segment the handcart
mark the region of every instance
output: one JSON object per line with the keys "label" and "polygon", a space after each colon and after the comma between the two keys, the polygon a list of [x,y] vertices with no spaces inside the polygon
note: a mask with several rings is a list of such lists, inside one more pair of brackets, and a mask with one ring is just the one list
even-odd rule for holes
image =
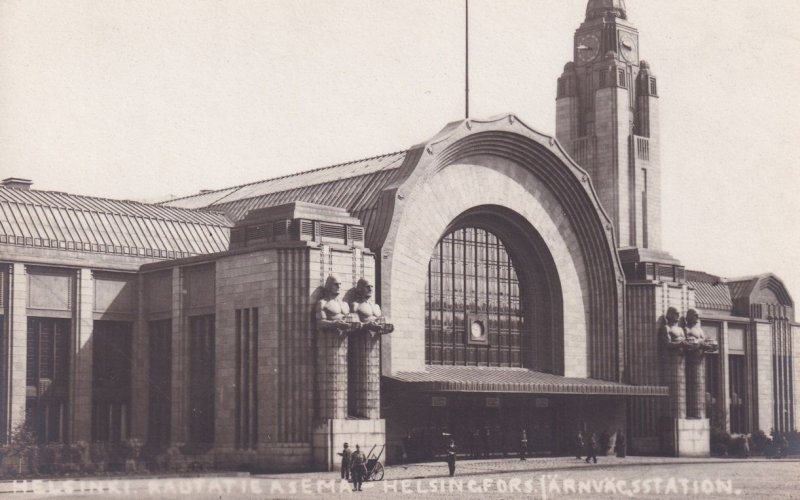
{"label": "handcart", "polygon": [[365,480],[370,481],[379,481],[383,479],[384,475],[384,468],[380,460],[381,457],[385,448],[384,444],[377,455],[373,454],[378,444],[375,444],[367,455],[366,463],[365,465],[367,473],[366,472]]}

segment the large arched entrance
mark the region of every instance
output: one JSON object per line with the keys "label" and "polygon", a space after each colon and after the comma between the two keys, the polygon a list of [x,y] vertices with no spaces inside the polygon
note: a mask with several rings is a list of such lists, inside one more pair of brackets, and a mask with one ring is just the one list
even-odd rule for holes
{"label": "large arched entrance", "polygon": [[[550,373],[563,373],[564,361],[561,287],[554,262],[540,235],[530,223],[513,210],[495,205],[482,205],[460,214],[449,224],[433,250],[429,263],[425,292],[425,365],[528,369]],[[529,442],[531,452],[549,452],[553,450],[552,434],[557,425],[548,400],[522,395],[503,395],[479,392],[447,395],[433,401],[421,423],[428,429],[442,429],[456,437],[468,453],[479,456],[491,453],[505,453],[515,449],[522,428],[531,431]]]}
{"label": "large arched entrance", "polygon": [[536,230],[518,214],[506,208],[495,206],[480,206],[463,213],[452,222],[437,244],[430,258],[425,293],[425,363],[436,365],[482,366],[525,368],[551,373],[563,373],[563,333],[561,289],[553,261]]}

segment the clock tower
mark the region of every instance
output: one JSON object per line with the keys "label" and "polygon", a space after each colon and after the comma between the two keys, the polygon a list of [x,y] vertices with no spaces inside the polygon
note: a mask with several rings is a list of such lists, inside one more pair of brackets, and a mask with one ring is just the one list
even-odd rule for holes
{"label": "clock tower", "polygon": [[660,225],[661,218],[660,166],[657,82],[646,61],[640,59],[638,30],[629,22],[624,0],[589,0],[584,21],[575,32],[573,61],[567,63],[558,81],[556,137],[574,160],[589,173],[604,208],[613,220],[619,247],[659,250],[661,245]]}

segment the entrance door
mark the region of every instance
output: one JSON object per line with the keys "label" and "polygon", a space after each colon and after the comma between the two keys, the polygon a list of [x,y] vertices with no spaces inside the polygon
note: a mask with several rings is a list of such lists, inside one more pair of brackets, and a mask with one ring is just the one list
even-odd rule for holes
{"label": "entrance door", "polygon": [[433,441],[445,443],[452,437],[455,441],[460,453],[471,456],[503,456],[514,455],[519,452],[523,428],[527,431],[529,453],[544,454],[552,454],[555,446],[554,435],[555,423],[553,410],[550,406],[550,400],[526,395],[450,394],[446,396],[432,396],[431,402],[435,400],[443,406],[430,406],[424,426],[427,430],[428,439],[433,439],[430,445],[439,448]]}

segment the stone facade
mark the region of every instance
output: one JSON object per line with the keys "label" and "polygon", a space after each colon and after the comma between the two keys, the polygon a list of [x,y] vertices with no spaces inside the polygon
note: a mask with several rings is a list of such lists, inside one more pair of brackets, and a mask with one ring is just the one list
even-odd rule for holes
{"label": "stone facade", "polygon": [[[574,432],[626,432],[631,453],[707,456],[712,426],[738,433],[797,430],[800,413],[800,341],[792,300],[779,278],[769,275],[729,280],[689,269],[660,248],[661,204],[657,81],[639,54],[638,35],[621,2],[592,2],[575,37],[575,54],[558,83],[556,139],[532,130],[514,115],[452,122],[434,137],[405,151],[153,205],[30,191],[30,183],[10,182],[0,188],[1,217],[44,212],[82,230],[66,234],[28,220],[8,220],[0,237],[0,378],[0,439],[6,441],[27,416],[42,441],[114,441],[136,437],[156,448],[181,450],[216,467],[268,470],[335,469],[343,443],[382,450],[391,462],[415,452],[435,456],[444,436],[455,436],[463,450],[491,440],[497,452],[527,428],[531,446],[541,453],[571,453]],[[352,305],[358,280],[373,282],[385,329],[375,332],[350,313],[342,330],[321,327],[320,305],[330,276],[341,284],[339,301]],[[701,355],[665,347],[662,329],[672,308],[680,318],[697,309],[706,336],[718,342],[719,350]]]}

